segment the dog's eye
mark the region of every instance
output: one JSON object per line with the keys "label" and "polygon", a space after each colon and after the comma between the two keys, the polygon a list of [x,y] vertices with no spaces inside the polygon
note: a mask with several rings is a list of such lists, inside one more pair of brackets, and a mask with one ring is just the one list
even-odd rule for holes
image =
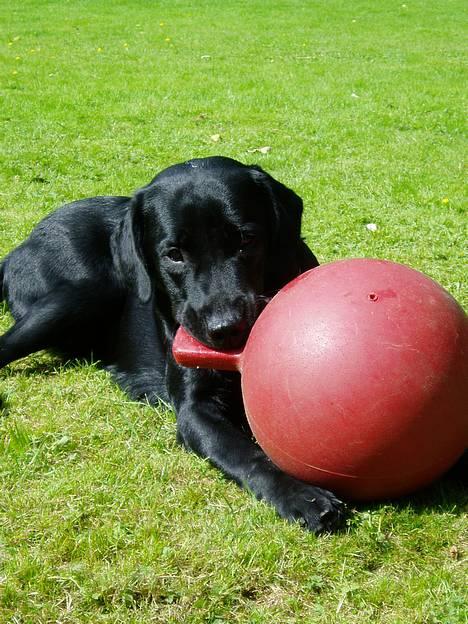
{"label": "dog's eye", "polygon": [[242,239],[241,244],[239,249],[241,253],[243,252],[247,252],[252,251],[255,247],[258,241],[257,237],[256,237],[252,235],[250,236],[243,236]]}
{"label": "dog's eye", "polygon": [[182,251],[179,249],[174,247],[174,248],[169,249],[166,255],[169,259],[173,262],[181,263],[184,262],[184,257]]}

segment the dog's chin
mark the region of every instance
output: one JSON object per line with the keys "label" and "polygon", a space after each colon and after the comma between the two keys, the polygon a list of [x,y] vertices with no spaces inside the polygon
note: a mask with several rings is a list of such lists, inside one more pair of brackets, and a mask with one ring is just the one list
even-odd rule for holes
{"label": "dog's chin", "polygon": [[214,340],[200,332],[194,331],[191,327],[184,324],[183,327],[191,336],[208,348],[218,351],[238,351],[242,350],[246,343],[250,332],[251,327],[246,332],[241,335],[220,340]]}
{"label": "dog's chin", "polygon": [[222,341],[213,341],[208,339],[202,342],[214,350],[223,351],[238,351],[243,349],[246,343],[248,338],[249,333],[248,331],[244,337],[244,335],[239,337],[227,339]]}
{"label": "dog's chin", "polygon": [[221,340],[216,340],[205,332],[202,328],[194,328],[189,322],[183,321],[180,324],[193,338],[208,348],[218,351],[239,351],[243,349],[246,343],[253,325],[253,323],[246,325],[245,329],[241,332],[231,336],[225,337]]}

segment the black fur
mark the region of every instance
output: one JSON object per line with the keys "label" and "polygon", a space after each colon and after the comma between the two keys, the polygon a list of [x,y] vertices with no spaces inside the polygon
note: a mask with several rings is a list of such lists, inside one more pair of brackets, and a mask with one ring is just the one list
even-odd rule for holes
{"label": "black fur", "polygon": [[342,504],[329,492],[296,480],[278,470],[252,440],[243,410],[239,374],[182,368],[173,361],[170,344],[180,323],[201,341],[216,348],[231,348],[242,345],[265,302],[290,279],[319,263],[300,237],[302,199],[258,167],[247,166],[227,158],[215,157],[190,161],[166,169],[132,197],[95,197],[64,206],[41,221],[25,242],[11,252],[0,266],[3,293],[16,324],[0,338],[0,367],[45,347],[60,351],[68,357],[90,356],[102,363],[131,397],[155,402],[160,398],[170,401],[176,409],[178,440],[187,448],[208,459],[232,479],[274,505],[282,517],[303,522],[312,531],[334,528],[342,516]]}

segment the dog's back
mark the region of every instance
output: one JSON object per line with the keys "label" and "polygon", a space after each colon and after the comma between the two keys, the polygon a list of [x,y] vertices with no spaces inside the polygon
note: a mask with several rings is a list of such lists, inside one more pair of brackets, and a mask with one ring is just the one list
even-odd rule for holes
{"label": "dog's back", "polygon": [[112,274],[110,267],[112,260],[110,245],[110,239],[117,224],[122,218],[130,202],[129,197],[98,197],[77,201],[63,206],[47,216],[34,228],[29,237],[5,257],[0,266],[0,275],[3,297],[7,302],[14,318],[19,319],[27,312],[28,308],[51,291],[67,285],[78,287],[86,282],[99,280],[102,289],[102,280]]}

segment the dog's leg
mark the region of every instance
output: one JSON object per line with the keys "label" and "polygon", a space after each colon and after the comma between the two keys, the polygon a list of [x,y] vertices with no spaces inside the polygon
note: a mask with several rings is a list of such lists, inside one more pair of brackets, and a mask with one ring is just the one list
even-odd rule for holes
{"label": "dog's leg", "polygon": [[249,435],[243,432],[234,424],[221,403],[200,393],[187,392],[177,406],[178,439],[185,447],[203,457],[208,459],[228,477],[242,486],[251,490],[258,499],[263,499],[274,506],[280,515],[290,521],[297,521],[316,533],[336,528],[341,523],[344,513],[344,505],[332,493],[288,476],[275,466]]}
{"label": "dog's leg", "polygon": [[135,400],[146,400],[152,403],[157,403],[159,399],[168,400],[165,382],[165,372],[166,362],[163,347],[158,328],[155,322],[155,316],[152,300],[143,304],[138,298],[130,295],[125,303],[119,325],[115,336],[113,348],[114,352],[111,363],[105,365],[117,383]]}
{"label": "dog's leg", "polygon": [[64,305],[64,298],[56,291],[40,299],[30,306],[26,314],[19,319],[5,334],[0,337],[0,368],[16,360],[43,349],[54,347],[59,347],[65,333],[69,330],[71,336],[74,331],[73,315],[70,304]]}

